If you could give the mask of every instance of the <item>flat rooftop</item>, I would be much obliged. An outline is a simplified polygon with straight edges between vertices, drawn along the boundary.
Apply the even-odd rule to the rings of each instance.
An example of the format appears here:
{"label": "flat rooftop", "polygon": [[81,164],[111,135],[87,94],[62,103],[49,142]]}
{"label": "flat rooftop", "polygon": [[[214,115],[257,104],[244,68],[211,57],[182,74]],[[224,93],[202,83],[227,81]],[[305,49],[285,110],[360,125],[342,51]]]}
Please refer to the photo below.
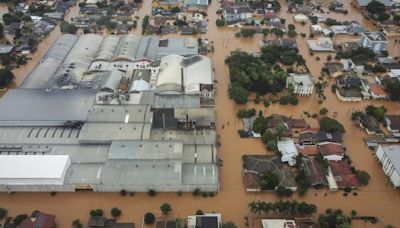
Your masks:
{"label": "flat rooftop", "polygon": [[72,90],[52,90],[48,91],[44,90],[22,89],[14,89],[8,91],[2,99],[0,99],[0,126],[23,126],[26,124],[31,125],[53,125],[51,126],[62,125],[67,121],[86,121],[89,110],[94,103],[96,92],[95,90],[82,89]]}

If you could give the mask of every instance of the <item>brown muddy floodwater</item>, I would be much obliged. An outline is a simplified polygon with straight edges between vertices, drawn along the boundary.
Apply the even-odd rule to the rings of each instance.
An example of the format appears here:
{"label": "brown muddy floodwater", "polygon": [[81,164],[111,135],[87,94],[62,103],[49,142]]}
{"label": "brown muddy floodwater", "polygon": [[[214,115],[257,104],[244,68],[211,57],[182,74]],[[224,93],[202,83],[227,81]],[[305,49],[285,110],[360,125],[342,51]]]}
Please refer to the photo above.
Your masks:
{"label": "brown muddy floodwater", "polygon": [[[178,217],[183,218],[190,214],[194,214],[197,209],[201,209],[206,212],[218,212],[222,213],[224,221],[233,221],[240,227],[244,227],[244,216],[249,215],[247,206],[249,202],[254,200],[273,201],[279,200],[275,194],[269,193],[246,193],[242,183],[242,166],[241,157],[245,154],[268,154],[260,140],[254,139],[240,139],[237,131],[243,127],[241,122],[236,118],[236,112],[243,107],[264,110],[263,104],[256,105],[252,101],[245,106],[239,106],[229,99],[227,92],[229,81],[229,71],[223,60],[234,50],[259,51],[258,43],[263,37],[257,36],[252,39],[239,39],[234,37],[235,29],[216,28],[215,21],[217,17],[218,1],[213,0],[208,10],[209,20],[209,32],[201,37],[208,38],[214,42],[215,52],[209,56],[213,58],[217,83],[216,101],[217,123],[222,145],[219,149],[219,156],[224,162],[220,172],[221,190],[215,197],[209,198],[194,197],[191,193],[185,193],[180,197],[175,193],[160,193],[154,197],[150,197],[145,193],[138,193],[133,196],[122,197],[117,193],[91,193],[87,192],[61,193],[51,197],[49,193],[18,193],[11,195],[4,193],[0,193],[0,206],[8,210],[10,216],[22,213],[28,213],[36,209],[57,215],[58,228],[71,227],[71,222],[78,218],[85,223],[88,221],[90,209],[101,208],[110,216],[110,208],[119,207],[122,211],[121,221],[135,222],[139,228],[143,215],[149,211],[154,213],[161,218],[160,205],[166,202],[172,205],[173,211],[169,217]],[[339,102],[328,86],[326,90],[327,100],[319,105],[314,96],[301,98],[298,106],[283,106],[273,103],[267,110],[267,115],[278,113],[296,117],[300,117],[304,111],[317,114],[321,107],[328,107],[330,115],[337,111],[336,119],[343,123],[346,129],[344,141],[348,154],[357,168],[368,171],[372,178],[369,185],[358,190],[358,196],[349,195],[345,198],[341,192],[325,194],[327,190],[311,190],[303,197],[296,195],[292,198],[301,201],[305,201],[316,204],[320,213],[329,208],[340,208],[349,215],[352,210],[357,210],[359,215],[368,215],[380,217],[382,223],[367,226],[362,222],[354,222],[353,227],[383,227],[388,224],[400,226],[399,212],[400,198],[399,192],[394,190],[385,177],[377,161],[370,150],[365,145],[362,139],[366,134],[352,124],[349,117],[350,113],[353,109],[360,109],[368,104],[385,105],[391,114],[400,114],[400,105],[394,102],[372,101],[364,101],[360,103],[347,103]],[[298,45],[314,77],[318,77],[327,54],[317,54],[310,56],[306,43],[306,39],[298,36]],[[329,13],[329,17],[341,19],[361,21],[369,30],[374,30],[373,25],[348,5],[349,15]],[[285,0],[282,0],[281,17],[286,18],[288,23],[292,23],[292,14],[286,14]],[[59,34],[59,30],[55,30],[48,41],[44,41],[42,45],[47,48]],[[298,33],[308,31],[308,26],[296,25]],[[17,71],[18,75],[26,75],[33,66]],[[314,119],[305,119],[313,126],[318,125]],[[40,58],[46,50],[40,50],[35,58]],[[251,222],[251,227],[259,227],[259,221]],[[149,1],[145,1],[145,10],[149,9]],[[315,56],[320,56],[322,61],[316,61]],[[339,37],[336,39],[346,39],[346,37]],[[223,123],[225,128],[221,129]],[[230,121],[230,125],[225,124]]]}

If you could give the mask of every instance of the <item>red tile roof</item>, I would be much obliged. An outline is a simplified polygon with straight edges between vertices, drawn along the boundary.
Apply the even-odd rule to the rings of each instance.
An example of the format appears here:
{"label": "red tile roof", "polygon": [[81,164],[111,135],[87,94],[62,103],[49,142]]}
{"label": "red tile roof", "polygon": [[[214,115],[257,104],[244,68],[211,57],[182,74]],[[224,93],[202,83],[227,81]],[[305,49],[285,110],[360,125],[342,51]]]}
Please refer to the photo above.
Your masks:
{"label": "red tile roof", "polygon": [[309,156],[313,156],[318,155],[318,153],[317,146],[315,145],[304,145],[302,146],[297,146],[298,152],[303,154],[304,155]]}
{"label": "red tile roof", "polygon": [[336,181],[339,188],[355,188],[360,186],[361,185],[356,175],[351,171],[351,167],[347,160],[342,160],[340,161],[330,161],[329,164]]}
{"label": "red tile roof", "polygon": [[384,95],[386,96],[387,94],[383,87],[377,84],[370,84],[370,91],[375,95],[380,96]]}

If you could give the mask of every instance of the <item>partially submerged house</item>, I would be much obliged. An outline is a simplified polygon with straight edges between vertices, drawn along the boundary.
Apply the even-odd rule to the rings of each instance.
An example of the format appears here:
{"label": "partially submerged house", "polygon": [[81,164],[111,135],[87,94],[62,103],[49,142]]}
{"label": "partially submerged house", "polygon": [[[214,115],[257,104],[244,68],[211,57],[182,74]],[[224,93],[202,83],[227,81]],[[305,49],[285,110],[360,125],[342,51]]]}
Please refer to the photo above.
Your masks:
{"label": "partially submerged house", "polygon": [[380,145],[376,151],[376,156],[381,164],[383,170],[385,174],[389,179],[393,186],[396,188],[400,187],[400,145],[384,146]]}
{"label": "partially submerged house", "polygon": [[324,142],[317,145],[318,151],[323,157],[325,159],[329,161],[337,161],[342,160],[345,154],[345,150],[343,146],[341,144],[337,143],[328,142]]}
{"label": "partially submerged house", "polygon": [[296,165],[296,158],[298,154],[298,152],[293,140],[289,138],[283,138],[283,139],[278,141],[277,144],[278,151],[281,153],[281,161],[285,163],[287,162],[290,165],[288,166],[292,166]]}

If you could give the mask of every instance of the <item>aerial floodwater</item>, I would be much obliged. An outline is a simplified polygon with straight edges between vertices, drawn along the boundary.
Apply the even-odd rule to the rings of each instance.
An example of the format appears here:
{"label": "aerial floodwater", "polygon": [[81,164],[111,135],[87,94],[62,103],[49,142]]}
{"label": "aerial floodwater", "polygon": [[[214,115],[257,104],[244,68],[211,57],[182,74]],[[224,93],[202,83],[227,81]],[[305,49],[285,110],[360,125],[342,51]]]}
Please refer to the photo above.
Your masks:
{"label": "aerial floodwater", "polygon": [[[244,227],[244,217],[250,215],[248,203],[254,200],[273,202],[280,200],[275,193],[254,193],[246,192],[242,178],[242,156],[246,154],[263,155],[272,153],[268,152],[260,139],[240,139],[238,130],[244,128],[242,123],[235,114],[242,108],[253,108],[264,111],[264,105],[250,102],[246,105],[239,105],[229,98],[228,93],[230,82],[228,66],[224,62],[231,52],[239,49],[250,52],[260,52],[259,41],[264,38],[259,33],[252,38],[235,38],[236,28],[220,28],[215,25],[219,4],[218,0],[212,0],[208,8],[208,32],[200,37],[207,38],[214,44],[215,51],[208,56],[212,58],[216,83],[216,107],[217,119],[216,126],[221,145],[218,149],[219,157],[223,162],[220,172],[220,191],[213,197],[195,197],[190,193],[184,193],[180,196],[176,193],[159,193],[154,197],[149,197],[147,193],[137,193],[133,196],[121,197],[119,193],[104,193],[88,192],[58,193],[52,197],[49,193],[0,193],[0,207],[6,208],[9,214],[29,213],[36,209],[57,216],[57,228],[71,227],[72,220],[79,219],[85,222],[89,220],[89,210],[96,208],[103,208],[107,217],[111,208],[117,207],[124,211],[118,221],[134,222],[138,228],[145,213],[152,212],[158,217],[164,217],[159,208],[162,203],[170,203],[173,208],[169,218],[184,218],[200,209],[206,212],[217,212],[222,214],[224,221],[232,221],[239,227]],[[372,179],[368,185],[357,190],[358,196],[350,194],[346,197],[340,192],[331,192],[327,189],[320,190],[310,189],[305,196],[300,196],[296,193],[290,198],[318,205],[318,213],[322,213],[329,208],[340,208],[348,215],[354,209],[361,215],[378,217],[382,222],[375,224],[360,222],[353,222],[353,227],[384,227],[389,224],[400,227],[400,193],[389,183],[373,153],[364,143],[365,132],[355,125],[350,118],[352,111],[362,109],[369,104],[384,105],[388,110],[388,114],[400,114],[400,106],[399,102],[369,100],[360,102],[341,102],[330,89],[335,80],[331,78],[325,92],[327,98],[321,105],[314,94],[308,97],[300,97],[298,106],[285,106],[275,103],[266,109],[266,115],[279,114],[298,118],[303,117],[311,127],[317,127],[319,123],[314,119],[305,117],[303,112],[318,113],[323,106],[329,109],[329,115],[335,114],[335,118],[345,126],[344,146],[355,167],[368,171]],[[62,35],[58,25],[40,44],[28,63],[13,71],[15,75],[13,87],[18,87],[56,39]],[[317,80],[328,54],[324,53],[315,53],[311,56],[306,42],[307,38],[298,35],[296,39],[300,54],[302,54],[313,77]],[[350,1],[344,0],[345,7],[349,12],[345,16],[345,20],[354,20],[360,22],[366,30],[375,31],[376,27],[371,21],[364,18],[359,11],[350,5]],[[309,33],[309,26],[293,22],[293,14],[287,13],[286,0],[280,0],[282,7],[278,16],[286,19],[286,24],[295,24],[297,33]],[[390,41],[388,51],[393,56],[400,56],[400,46],[395,37],[389,37]],[[151,0],[144,0],[141,9],[135,15],[141,19],[151,11]],[[358,40],[360,37],[349,35],[340,35],[333,39],[336,43],[342,40]],[[74,6],[69,12],[66,20],[78,15],[78,6]],[[343,14],[330,12],[329,17],[344,21]],[[250,227],[260,227],[260,223],[255,220],[250,222]],[[0,3],[0,15],[5,10],[4,5]],[[135,29],[135,33],[140,33],[140,29]],[[321,60],[317,60],[317,55]]]}

